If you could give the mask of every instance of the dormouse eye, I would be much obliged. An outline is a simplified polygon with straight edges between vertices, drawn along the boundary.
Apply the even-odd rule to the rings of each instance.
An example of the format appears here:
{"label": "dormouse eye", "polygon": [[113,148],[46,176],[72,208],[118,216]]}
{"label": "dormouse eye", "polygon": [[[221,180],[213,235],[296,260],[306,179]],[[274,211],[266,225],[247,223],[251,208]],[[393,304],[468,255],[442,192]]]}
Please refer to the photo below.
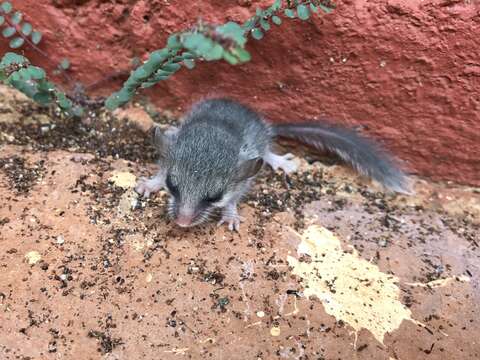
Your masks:
{"label": "dormouse eye", "polygon": [[170,176],[169,174],[166,178],[166,186],[170,193],[174,196],[178,196],[178,187],[174,185],[173,184]]}
{"label": "dormouse eye", "polygon": [[217,193],[212,195],[207,196],[204,200],[204,202],[212,204],[213,203],[215,203],[221,200],[223,196],[223,194],[221,193]]}

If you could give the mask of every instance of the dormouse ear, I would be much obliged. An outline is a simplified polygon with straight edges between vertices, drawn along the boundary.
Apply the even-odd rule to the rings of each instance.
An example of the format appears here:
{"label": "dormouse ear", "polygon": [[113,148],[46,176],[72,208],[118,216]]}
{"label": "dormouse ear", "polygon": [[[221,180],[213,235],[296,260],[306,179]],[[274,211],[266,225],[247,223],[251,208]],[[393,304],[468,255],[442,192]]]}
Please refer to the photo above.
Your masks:
{"label": "dormouse ear", "polygon": [[235,179],[235,180],[240,181],[242,181],[252,177],[256,175],[262,167],[263,163],[263,159],[260,157],[249,160],[247,160],[238,165],[236,170]]}
{"label": "dormouse ear", "polygon": [[169,143],[169,139],[164,133],[160,127],[156,126],[155,126],[152,132],[153,132],[153,142],[161,158],[165,158],[168,149]]}

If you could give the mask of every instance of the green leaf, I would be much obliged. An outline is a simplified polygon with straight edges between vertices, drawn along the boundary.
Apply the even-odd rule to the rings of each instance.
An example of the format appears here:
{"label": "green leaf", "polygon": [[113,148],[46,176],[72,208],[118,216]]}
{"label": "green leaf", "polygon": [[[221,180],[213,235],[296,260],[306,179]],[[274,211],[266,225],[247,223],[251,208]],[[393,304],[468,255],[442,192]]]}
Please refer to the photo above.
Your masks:
{"label": "green leaf", "polygon": [[176,49],[174,50],[181,48],[181,43],[178,34],[174,34],[170,36],[169,37],[167,41],[167,47],[171,49]]}
{"label": "green leaf", "polygon": [[297,7],[297,12],[298,16],[301,20],[305,20],[309,19],[310,15],[310,13],[309,9],[306,5],[302,4]]}
{"label": "green leaf", "polygon": [[13,24],[17,25],[18,24],[22,21],[23,15],[21,12],[17,11],[11,16],[11,20]]}
{"label": "green leaf", "polygon": [[230,53],[226,51],[223,54],[223,56],[224,60],[228,62],[229,64],[234,65],[235,65],[239,63],[239,59],[231,53]]}
{"label": "green leaf", "polygon": [[42,92],[50,92],[55,91],[55,85],[52,83],[43,79],[38,82],[38,90]]}
{"label": "green leaf", "polygon": [[251,56],[249,52],[246,50],[242,48],[234,48],[236,49],[232,49],[231,53],[237,57],[240,61],[241,62],[247,62],[251,60]]}
{"label": "green leaf", "polygon": [[155,84],[159,82],[167,79],[172,76],[172,73],[167,72],[160,70],[159,70],[150,78],[146,81],[141,84],[142,89],[143,88],[146,88],[154,86]]}
{"label": "green leaf", "polygon": [[172,74],[164,75],[159,75],[161,74],[154,76],[155,83],[157,83],[157,82],[166,80],[172,76]]}
{"label": "green leaf", "polygon": [[151,60],[153,59],[149,58],[148,62],[147,60],[143,65],[141,65],[142,68],[148,76],[149,76],[155,72],[161,64],[163,62],[156,62]]}
{"label": "green leaf", "polygon": [[254,29],[253,29],[251,33],[253,38],[257,40],[261,40],[262,39],[264,35],[262,31],[260,29],[256,28]]}
{"label": "green leaf", "polygon": [[0,7],[4,12],[8,14],[9,13],[11,12],[13,7],[12,6],[10,2],[7,1],[3,2],[0,6]]}
{"label": "green leaf", "polygon": [[61,69],[66,70],[70,68],[70,63],[68,59],[64,58],[64,60],[63,58],[59,65]]}
{"label": "green leaf", "polygon": [[[23,81],[20,76],[18,72],[19,71],[16,71],[11,74],[8,79],[10,83],[17,82],[21,82]],[[16,87],[18,88],[19,87],[15,86]]]}
{"label": "green leaf", "polygon": [[113,110],[124,104],[129,101],[133,94],[132,95],[128,92],[123,89],[118,92],[113,93],[110,97],[106,100],[105,105],[109,110]]}
{"label": "green leaf", "polygon": [[39,92],[33,96],[33,100],[43,106],[46,106],[50,104],[52,99],[50,93],[46,92]]}
{"label": "green leaf", "polygon": [[185,59],[183,62],[184,66],[191,70],[192,69],[195,67],[195,61],[191,59]]}
{"label": "green leaf", "polygon": [[282,0],[275,0],[275,1],[271,7],[272,10],[275,11],[279,10],[280,9],[282,4]]}
{"label": "green leaf", "polygon": [[312,12],[317,13],[319,12],[317,11],[319,11],[317,6],[315,4],[311,3],[310,3],[310,8]]}
{"label": "green leaf", "polygon": [[[208,48],[211,48],[213,45],[210,40],[203,35],[204,34],[196,33],[186,34],[183,40],[183,45],[188,49],[196,53],[203,55],[202,53],[206,48],[208,44]],[[202,50],[199,49],[201,48]]]}
{"label": "green leaf", "polygon": [[37,80],[41,80],[46,78],[46,74],[44,70],[41,68],[34,66],[29,66],[26,70],[31,77],[32,78]]}
{"label": "green leaf", "polygon": [[296,17],[295,12],[291,9],[285,9],[284,14],[289,18],[294,18]]}
{"label": "green leaf", "polygon": [[35,85],[29,82],[24,81],[12,80],[12,78],[9,78],[9,83],[14,87],[23,93],[30,98],[34,98],[32,97],[38,92]]}
{"label": "green leaf", "polygon": [[13,27],[10,26],[3,29],[2,34],[5,38],[8,38],[12,36],[16,33],[16,29]]}
{"label": "green leaf", "polygon": [[7,52],[3,57],[0,63],[0,68],[4,68],[9,66],[13,64],[18,64],[20,65],[29,63],[28,59],[20,55],[11,52]]}
{"label": "green leaf", "polygon": [[148,58],[154,61],[159,62],[163,61],[168,58],[169,54],[169,53],[168,49],[161,49],[159,50],[153,51]]}
{"label": "green leaf", "polygon": [[256,17],[253,17],[249,19],[242,25],[242,29],[246,32],[247,32],[254,28],[256,23]]}
{"label": "green leaf", "polygon": [[260,22],[260,24],[264,31],[266,31],[270,30],[270,25],[267,20],[261,19]]}
{"label": "green leaf", "polygon": [[214,46],[203,55],[204,58],[208,61],[218,60],[222,58],[223,56],[224,50],[222,46],[214,43]]}
{"label": "green leaf", "polygon": [[119,102],[124,103],[130,100],[131,98],[131,93],[128,93],[130,92],[124,90],[120,90],[117,94],[116,96],[118,101],[121,101]]}
{"label": "green leaf", "polygon": [[281,18],[275,15],[272,18],[272,22],[277,25],[281,25],[282,22]]}
{"label": "green leaf", "polygon": [[138,81],[140,82],[148,78],[151,74],[151,73],[146,71],[144,68],[145,67],[140,67],[135,70],[132,73],[130,77],[134,82]]}
{"label": "green leaf", "polygon": [[68,110],[72,107],[72,102],[67,98],[65,94],[62,93],[57,91],[56,93],[55,91],[55,95],[57,99],[57,103],[61,109]]}
{"label": "green leaf", "polygon": [[22,32],[25,36],[29,36],[31,33],[33,29],[32,25],[29,23],[25,22],[22,26],[21,30]]}
{"label": "green leaf", "polygon": [[259,16],[263,16],[263,12],[262,9],[258,8],[256,8],[256,16],[261,17]]}
{"label": "green leaf", "polygon": [[145,82],[141,84],[141,88],[148,88],[152,87],[157,84],[157,81],[153,81],[149,82]]}
{"label": "green leaf", "polygon": [[34,31],[31,35],[32,42],[36,45],[39,44],[42,38],[42,34],[40,32]]}
{"label": "green leaf", "polygon": [[241,46],[245,44],[247,40],[244,34],[244,29],[238,24],[234,22],[227,22],[227,23],[223,25],[216,28],[216,32],[224,36],[232,39]]}
{"label": "green leaf", "polygon": [[184,38],[183,43],[186,48],[192,52],[208,60],[217,60],[221,58],[223,53],[223,49],[220,45],[213,42],[213,41],[202,34],[198,33],[192,33],[194,34],[189,34]]}
{"label": "green leaf", "polygon": [[161,76],[170,76],[174,73],[173,72],[167,71],[161,69],[159,70],[155,73],[154,77]]}
{"label": "green leaf", "polygon": [[5,20],[6,19],[2,16],[0,16],[0,26],[4,24]]}
{"label": "green leaf", "polygon": [[328,7],[321,4],[317,5],[326,13],[328,14],[332,12],[333,10],[333,9]]}
{"label": "green leaf", "polygon": [[169,73],[173,73],[180,69],[181,67],[181,65],[177,63],[167,63],[161,67],[161,70]]}
{"label": "green leaf", "polygon": [[181,56],[182,56],[183,59],[195,59],[195,58],[194,54],[190,53],[185,51],[186,52],[183,52]]}
{"label": "green leaf", "polygon": [[24,43],[25,42],[23,38],[19,37],[16,37],[12,39],[9,44],[10,48],[15,49],[20,48]]}
{"label": "green leaf", "polygon": [[26,82],[32,79],[32,77],[30,73],[24,68],[23,68],[21,69],[20,69],[11,75],[11,80],[18,81],[24,81]]}

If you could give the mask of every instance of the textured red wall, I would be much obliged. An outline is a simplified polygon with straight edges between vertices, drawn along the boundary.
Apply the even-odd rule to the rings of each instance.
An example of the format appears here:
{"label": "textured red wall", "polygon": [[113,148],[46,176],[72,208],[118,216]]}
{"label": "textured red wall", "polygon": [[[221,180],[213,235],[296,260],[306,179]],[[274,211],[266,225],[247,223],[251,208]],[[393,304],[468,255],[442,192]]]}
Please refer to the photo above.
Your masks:
{"label": "textured red wall", "polygon": [[[306,23],[288,20],[279,28],[274,27],[262,41],[251,40],[249,47],[254,59],[249,64],[234,67],[221,63],[199,64],[191,73],[185,69],[167,82],[156,87],[149,93],[157,104],[170,109],[181,110],[194,100],[208,94],[229,95],[251,104],[272,119],[283,120],[324,117],[350,125],[363,124],[369,135],[383,139],[389,148],[406,161],[412,171],[434,178],[480,185],[480,2],[472,0],[426,0],[394,1],[342,0],[333,14],[317,17]],[[130,1],[72,0],[13,0],[14,6],[23,11],[32,23],[46,35],[41,47],[57,59],[68,57],[72,63],[72,75],[87,84],[119,70],[126,69],[133,56],[143,56],[146,51],[162,47],[169,33],[188,27],[200,17],[220,24],[226,20],[244,21],[259,6],[269,5],[272,1],[227,0],[185,1],[174,0]],[[96,93],[108,94],[119,86],[119,82],[110,82]],[[27,50],[27,54],[38,64],[48,67],[43,59]],[[2,43],[0,52],[7,48]]]}

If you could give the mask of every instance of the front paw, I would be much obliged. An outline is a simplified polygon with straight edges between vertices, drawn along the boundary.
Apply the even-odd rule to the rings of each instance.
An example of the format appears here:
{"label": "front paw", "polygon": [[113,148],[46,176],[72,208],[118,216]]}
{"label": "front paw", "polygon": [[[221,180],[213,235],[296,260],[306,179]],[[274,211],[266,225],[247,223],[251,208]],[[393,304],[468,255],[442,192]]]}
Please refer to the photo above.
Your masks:
{"label": "front paw", "polygon": [[245,220],[237,213],[233,214],[222,214],[222,219],[218,222],[217,226],[220,226],[225,223],[228,224],[228,229],[231,231],[237,231],[238,233],[240,226],[241,222]]}
{"label": "front paw", "polygon": [[144,198],[148,198],[151,194],[158,191],[163,187],[163,183],[156,178],[152,178],[150,179],[143,177],[141,177],[137,183],[135,190],[138,194],[143,195]]}

